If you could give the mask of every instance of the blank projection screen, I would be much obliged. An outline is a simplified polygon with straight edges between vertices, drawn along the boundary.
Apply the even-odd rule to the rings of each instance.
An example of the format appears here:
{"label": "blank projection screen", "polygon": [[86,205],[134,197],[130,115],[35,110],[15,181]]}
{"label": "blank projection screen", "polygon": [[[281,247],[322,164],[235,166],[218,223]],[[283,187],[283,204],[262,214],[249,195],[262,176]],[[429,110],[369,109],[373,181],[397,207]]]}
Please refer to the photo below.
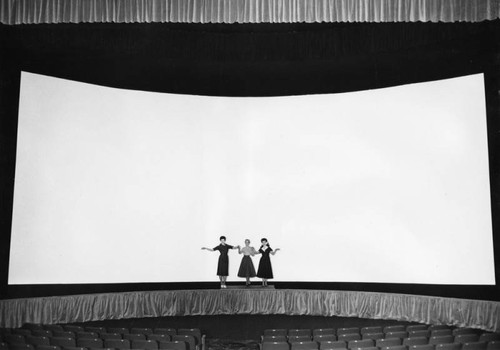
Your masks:
{"label": "blank projection screen", "polygon": [[[353,93],[274,97],[213,97],[132,91],[93,85],[22,72],[9,277],[9,284],[54,284],[215,281],[218,253],[200,249],[204,246],[212,248],[219,244],[219,235],[227,235],[229,245],[243,245],[247,237],[258,250],[261,237],[267,237],[272,248],[281,248],[271,259],[276,281],[312,281],[495,285],[484,83],[482,74],[444,80]],[[235,250],[230,251],[229,281],[236,281],[241,255]],[[252,258],[257,268],[259,255]]]}

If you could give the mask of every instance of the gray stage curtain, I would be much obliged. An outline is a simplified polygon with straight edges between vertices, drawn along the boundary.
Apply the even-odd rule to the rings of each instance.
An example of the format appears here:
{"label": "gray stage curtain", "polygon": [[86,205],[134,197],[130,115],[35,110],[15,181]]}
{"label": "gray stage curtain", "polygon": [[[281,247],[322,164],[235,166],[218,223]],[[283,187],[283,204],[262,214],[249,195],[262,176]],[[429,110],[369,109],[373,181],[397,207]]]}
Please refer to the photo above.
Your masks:
{"label": "gray stage curtain", "polygon": [[500,302],[472,300],[410,295],[366,292],[310,290],[299,290],[230,289],[226,290],[155,291],[84,295],[4,300],[0,300],[0,327],[18,327],[25,323],[38,323],[47,324],[96,321],[100,320],[170,316],[240,314],[275,314],[352,317],[409,321],[430,324],[445,324],[463,327],[469,327],[492,331],[500,331]]}
{"label": "gray stage curtain", "polygon": [[500,0],[0,0],[0,22],[4,24],[74,23],[96,23],[111,22],[118,23],[147,22],[220,23],[275,23],[326,22],[455,22],[460,21],[475,22],[500,18]]}

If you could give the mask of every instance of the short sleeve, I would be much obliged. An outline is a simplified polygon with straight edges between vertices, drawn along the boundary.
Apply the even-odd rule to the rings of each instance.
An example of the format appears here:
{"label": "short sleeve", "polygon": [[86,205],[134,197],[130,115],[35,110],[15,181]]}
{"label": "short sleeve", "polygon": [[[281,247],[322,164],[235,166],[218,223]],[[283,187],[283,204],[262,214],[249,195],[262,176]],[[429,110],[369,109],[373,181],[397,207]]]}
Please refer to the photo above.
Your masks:
{"label": "short sleeve", "polygon": [[215,251],[220,251],[220,245],[219,245],[215,247],[212,249]]}
{"label": "short sleeve", "polygon": [[234,247],[230,245],[226,245],[229,249],[233,249]]}

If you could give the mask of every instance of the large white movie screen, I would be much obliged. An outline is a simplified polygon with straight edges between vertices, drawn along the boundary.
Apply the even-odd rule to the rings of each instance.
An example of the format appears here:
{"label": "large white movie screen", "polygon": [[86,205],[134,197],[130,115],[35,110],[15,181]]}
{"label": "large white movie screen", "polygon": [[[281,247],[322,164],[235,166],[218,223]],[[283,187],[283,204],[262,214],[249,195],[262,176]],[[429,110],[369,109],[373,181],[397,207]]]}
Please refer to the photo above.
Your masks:
{"label": "large white movie screen", "polygon": [[[276,281],[315,281],[456,284],[495,284],[491,218],[484,83],[482,74],[445,80],[351,93],[278,97],[235,98],[167,94],[115,89],[22,72],[9,277],[9,284],[29,284],[218,281],[216,274],[218,253],[201,250],[203,246],[214,248],[223,234],[231,245],[243,245],[247,237],[258,250],[262,236],[267,238],[272,248],[282,248],[271,259]],[[229,252],[230,268],[228,281],[245,281],[236,275],[242,256],[235,249]],[[252,258],[257,269],[259,255]]]}

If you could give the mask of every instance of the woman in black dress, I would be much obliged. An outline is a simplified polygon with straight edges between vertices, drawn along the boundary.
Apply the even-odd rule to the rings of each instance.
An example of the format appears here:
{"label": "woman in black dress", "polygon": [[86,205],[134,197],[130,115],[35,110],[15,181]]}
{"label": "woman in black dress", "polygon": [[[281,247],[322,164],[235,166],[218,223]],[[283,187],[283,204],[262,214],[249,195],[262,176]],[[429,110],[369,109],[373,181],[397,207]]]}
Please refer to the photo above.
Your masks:
{"label": "woman in black dress", "polygon": [[220,240],[220,244],[212,249],[204,247],[200,248],[203,250],[214,251],[219,251],[220,255],[218,261],[217,275],[218,275],[220,280],[222,289],[226,288],[226,282],[228,274],[229,268],[229,262],[228,253],[229,249],[238,249],[239,246],[234,247],[230,245],[226,244],[226,237],[221,235]]}
{"label": "woman in black dress", "polygon": [[261,241],[262,244],[258,252],[258,253],[262,254],[260,260],[258,269],[257,276],[258,277],[262,278],[262,285],[267,287],[267,280],[273,278],[272,265],[271,267],[270,255],[274,255],[281,249],[277,248],[278,249],[274,250],[270,247],[266,238],[262,238]]}

